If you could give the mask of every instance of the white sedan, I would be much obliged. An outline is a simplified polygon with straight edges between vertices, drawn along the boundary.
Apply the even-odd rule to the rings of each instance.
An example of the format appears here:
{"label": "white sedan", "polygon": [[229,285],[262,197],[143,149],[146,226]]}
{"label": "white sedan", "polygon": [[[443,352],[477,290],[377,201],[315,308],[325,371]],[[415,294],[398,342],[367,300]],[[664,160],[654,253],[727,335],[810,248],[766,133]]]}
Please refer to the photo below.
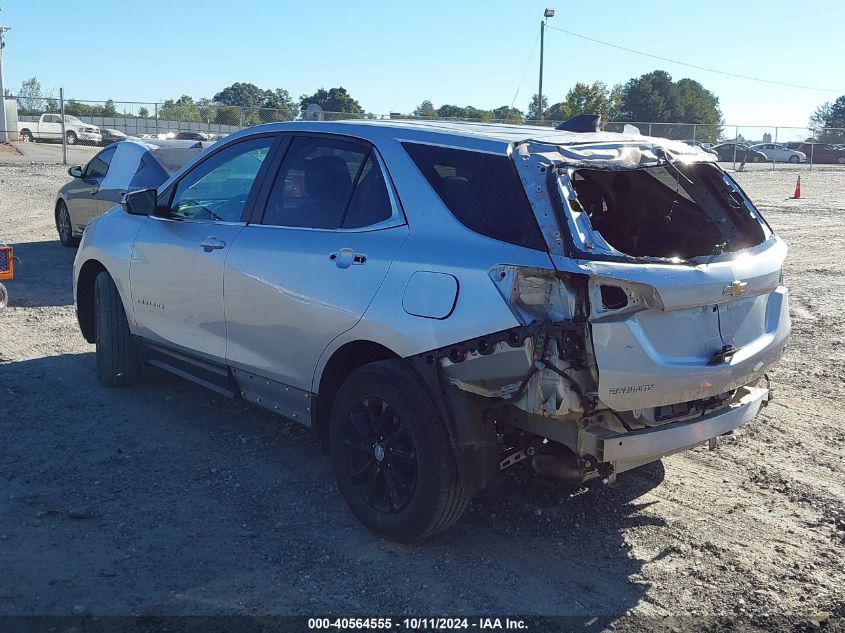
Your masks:
{"label": "white sedan", "polygon": [[807,162],[806,154],[798,151],[789,149],[782,145],[770,143],[753,145],[752,149],[759,151],[766,155],[768,162],[785,162],[796,163]]}

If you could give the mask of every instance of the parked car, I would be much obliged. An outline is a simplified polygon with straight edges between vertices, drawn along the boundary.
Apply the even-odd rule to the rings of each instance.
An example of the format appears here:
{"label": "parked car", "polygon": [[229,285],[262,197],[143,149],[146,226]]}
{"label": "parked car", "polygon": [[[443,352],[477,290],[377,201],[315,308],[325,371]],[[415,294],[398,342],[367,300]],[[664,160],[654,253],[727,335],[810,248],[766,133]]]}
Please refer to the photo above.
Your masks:
{"label": "parked car", "polygon": [[791,326],[781,272],[787,249],[733,179],[711,157],[676,141],[623,134],[566,132],[537,127],[413,121],[333,122],[300,121],[251,127],[228,136],[156,188],[128,193],[122,206],[90,223],[74,263],[74,296],[81,332],[96,348],[98,380],[111,387],[136,383],[150,364],[303,423],[328,446],[340,493],[363,524],[389,538],[410,542],[445,529],[457,520],[473,495],[496,480],[502,469],[521,463],[570,484],[607,478],[724,434],[753,419],[771,395],[763,376],[782,354]]}
{"label": "parked car", "polygon": [[700,141],[696,140],[685,140],[684,143],[692,147],[696,147],[702,150],[715,156],[718,155],[717,152],[712,149],[712,145],[708,143],[704,143]]}
{"label": "parked car", "polygon": [[758,151],[764,154],[768,162],[784,162],[797,163],[806,162],[807,158],[805,154],[799,151],[791,149],[783,145],[771,143],[765,143],[752,145],[751,149]]}
{"label": "parked car", "polygon": [[805,154],[809,162],[825,164],[845,164],[845,149],[826,143],[808,143],[788,143],[787,146],[798,150]]}
{"label": "parked car", "polygon": [[133,138],[122,131],[109,128],[103,128],[101,131],[102,140],[101,145],[105,146],[131,138]]}
{"label": "parked car", "polygon": [[757,150],[753,149],[745,144],[723,143],[713,146],[713,149],[716,153],[720,161],[731,162],[735,160],[738,162],[764,162],[768,159],[765,154]]}
{"label": "parked car", "polygon": [[195,131],[182,131],[175,134],[174,138],[180,140],[189,140],[206,141],[210,140],[210,135],[201,132]]}
{"label": "parked car", "polygon": [[[62,114],[45,113],[40,116],[38,121],[34,122],[21,120],[18,124],[19,132],[24,141],[45,141],[62,142]],[[65,115],[64,120],[65,136],[68,144],[72,145],[78,142],[95,145],[101,143],[102,137],[98,127],[84,123],[75,116]]]}
{"label": "parked car", "polygon": [[204,147],[201,143],[176,141],[152,143],[130,140],[112,144],[102,150],[85,165],[71,167],[67,172],[74,178],[59,190],[54,207],[56,227],[62,244],[70,247],[78,245],[80,237],[86,227],[92,220],[120,202],[124,194],[134,190],[154,187],[163,182],[182,165],[202,151]]}

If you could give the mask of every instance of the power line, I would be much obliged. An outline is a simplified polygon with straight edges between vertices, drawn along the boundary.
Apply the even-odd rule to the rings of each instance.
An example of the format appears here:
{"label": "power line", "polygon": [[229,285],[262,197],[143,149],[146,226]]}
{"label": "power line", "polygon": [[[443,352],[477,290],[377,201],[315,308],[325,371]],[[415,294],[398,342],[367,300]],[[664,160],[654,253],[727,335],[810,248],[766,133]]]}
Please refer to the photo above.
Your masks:
{"label": "power line", "polygon": [[512,110],[518,95],[524,81],[527,70],[530,64],[540,36],[538,31],[533,44],[523,71],[520,81],[518,85],[511,105]]}
{"label": "power line", "polygon": [[845,90],[840,90],[828,88],[822,88],[769,80],[693,64],[672,59],[633,49],[580,34],[556,27],[548,25],[547,28],[556,30],[568,35],[586,40],[627,52],[695,69],[732,77],[768,84],[800,89],[843,94]]}

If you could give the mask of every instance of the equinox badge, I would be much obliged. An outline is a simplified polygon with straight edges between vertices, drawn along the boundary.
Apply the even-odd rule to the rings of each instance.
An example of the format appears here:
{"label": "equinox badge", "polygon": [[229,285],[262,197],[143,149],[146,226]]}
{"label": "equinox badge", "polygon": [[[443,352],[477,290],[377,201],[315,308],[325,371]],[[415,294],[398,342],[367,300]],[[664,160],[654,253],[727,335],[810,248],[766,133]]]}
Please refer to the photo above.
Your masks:
{"label": "equinox badge", "polygon": [[736,297],[743,293],[747,287],[747,282],[735,281],[725,287],[723,291],[723,295],[729,295],[732,297]]}

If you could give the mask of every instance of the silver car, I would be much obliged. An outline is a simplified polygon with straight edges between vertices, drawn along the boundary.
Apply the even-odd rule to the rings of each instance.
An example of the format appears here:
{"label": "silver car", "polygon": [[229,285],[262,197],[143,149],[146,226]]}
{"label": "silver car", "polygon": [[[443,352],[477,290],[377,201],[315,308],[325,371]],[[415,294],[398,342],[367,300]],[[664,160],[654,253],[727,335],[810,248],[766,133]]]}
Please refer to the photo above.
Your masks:
{"label": "silver car", "polygon": [[435,534],[457,521],[469,500],[507,468],[527,466],[570,485],[615,475],[718,437],[753,419],[771,397],[765,372],[782,354],[791,328],[781,270],[787,250],[736,182],[714,162],[715,157],[683,143],[626,134],[565,132],[536,127],[430,122],[355,122],[270,123],[233,134],[190,162],[158,188],[131,193],[122,204],[89,224],[75,262],[74,292],[81,333],[96,346],[98,378],[107,386],[137,383],[146,365],[162,368],[230,397],[242,398],[308,426],[329,449],[339,489],[356,517],[387,538],[409,541]]}

